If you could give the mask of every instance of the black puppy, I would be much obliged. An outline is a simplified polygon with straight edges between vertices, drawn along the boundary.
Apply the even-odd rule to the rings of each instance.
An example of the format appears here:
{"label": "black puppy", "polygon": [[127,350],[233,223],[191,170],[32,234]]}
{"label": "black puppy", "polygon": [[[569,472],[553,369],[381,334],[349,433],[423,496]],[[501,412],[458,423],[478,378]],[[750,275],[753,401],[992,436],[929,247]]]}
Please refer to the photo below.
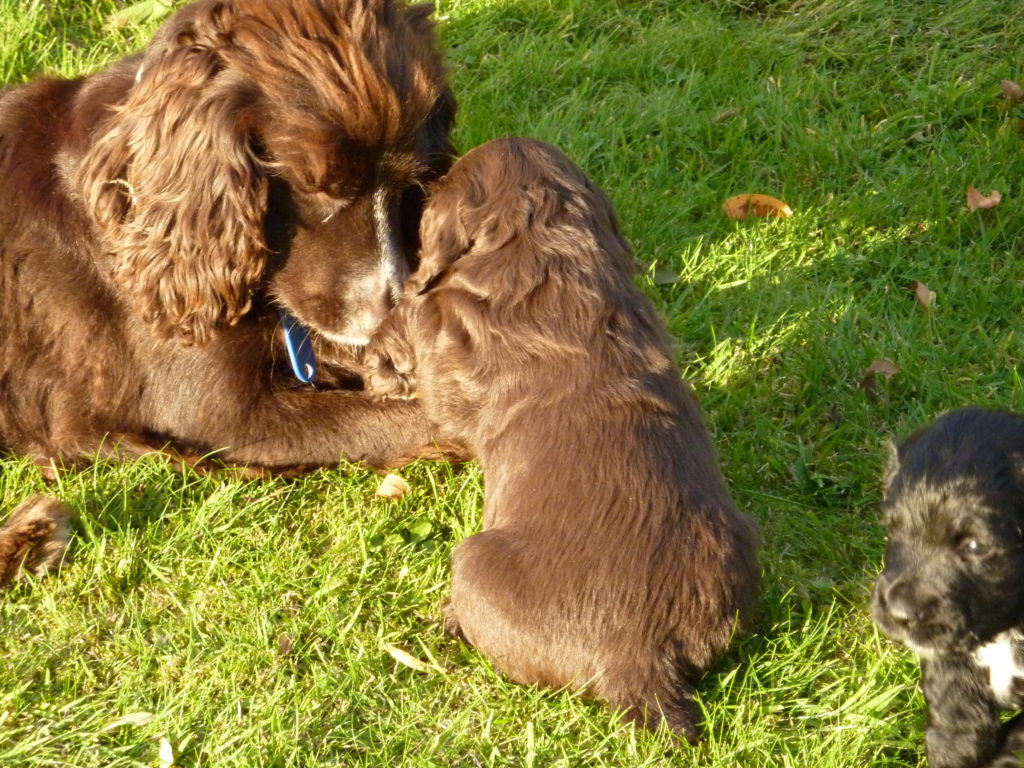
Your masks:
{"label": "black puppy", "polygon": [[884,514],[889,533],[885,565],[874,586],[872,610],[875,621],[886,634],[910,647],[921,658],[922,688],[928,707],[926,747],[931,768],[1011,767],[1024,765],[1024,720],[1021,715],[1002,726],[999,710],[1024,706],[1024,428],[1024,419],[1014,414],[972,407],[945,414],[932,424],[912,434],[894,452],[885,476]]}

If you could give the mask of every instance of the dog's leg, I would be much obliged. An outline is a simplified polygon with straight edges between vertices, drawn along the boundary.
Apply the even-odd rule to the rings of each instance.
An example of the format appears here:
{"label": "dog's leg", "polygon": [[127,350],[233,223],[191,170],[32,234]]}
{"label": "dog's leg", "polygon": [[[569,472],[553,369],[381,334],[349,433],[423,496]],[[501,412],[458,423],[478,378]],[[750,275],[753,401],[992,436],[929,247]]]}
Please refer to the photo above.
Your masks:
{"label": "dog's leg", "polygon": [[999,710],[983,673],[969,658],[922,660],[922,688],[927,705],[926,749],[930,768],[978,768],[989,764],[998,748],[1000,731]]}
{"label": "dog's leg", "polygon": [[410,397],[415,389],[413,376],[416,363],[414,343],[429,343],[428,339],[414,340],[412,335],[416,330],[416,311],[425,299],[417,295],[404,299],[391,313],[375,332],[369,343],[362,351],[360,358],[367,390],[380,397],[403,398]]}
{"label": "dog's leg", "polygon": [[694,688],[686,681],[678,680],[667,665],[649,670],[646,675],[638,668],[640,661],[638,657],[636,666],[606,672],[595,688],[595,693],[604,698],[616,709],[623,709],[622,719],[655,731],[662,722],[670,730],[690,743],[697,743],[700,738],[699,715],[693,702]]}
{"label": "dog's leg", "polygon": [[418,400],[380,401],[363,392],[331,391],[319,392],[283,391],[252,405],[253,416],[238,434],[227,431],[212,438],[209,446],[190,446],[191,452],[210,453],[212,458],[229,465],[248,465],[268,470],[274,474],[335,465],[341,460],[364,463],[375,468],[399,466],[413,458],[445,458],[455,461],[466,460],[461,448],[439,439],[438,430],[427,418]]}
{"label": "dog's leg", "polygon": [[21,577],[22,572],[30,572],[38,578],[59,566],[64,556],[69,540],[68,522],[73,513],[70,508],[56,500],[45,496],[36,496],[27,500],[16,508],[7,522],[0,530],[0,589],[5,589]]}
{"label": "dog's leg", "polygon": [[495,528],[470,536],[459,544],[453,552],[451,597],[445,606],[445,632],[472,645],[512,679],[523,684],[560,687],[571,682],[551,661],[553,647],[566,641],[545,617],[534,593],[533,581],[538,577],[522,555],[524,547],[513,532]]}
{"label": "dog's leg", "polygon": [[494,527],[463,540],[453,553],[451,598],[445,606],[445,633],[468,642],[513,680],[526,685],[584,690],[591,696],[606,700],[612,708],[621,711],[623,720],[654,730],[663,722],[671,730],[692,743],[699,739],[698,716],[692,702],[693,688],[676,673],[676,665],[655,650],[629,647],[618,653],[608,651],[616,642],[608,636],[616,630],[591,610],[582,609],[589,619],[577,615],[578,599],[565,602],[565,596],[539,582],[545,567],[530,560],[532,548],[512,531]]}
{"label": "dog's leg", "polygon": [[1024,712],[1017,715],[1003,725],[1004,740],[998,755],[991,763],[987,764],[985,768],[1021,768],[1024,764]]}

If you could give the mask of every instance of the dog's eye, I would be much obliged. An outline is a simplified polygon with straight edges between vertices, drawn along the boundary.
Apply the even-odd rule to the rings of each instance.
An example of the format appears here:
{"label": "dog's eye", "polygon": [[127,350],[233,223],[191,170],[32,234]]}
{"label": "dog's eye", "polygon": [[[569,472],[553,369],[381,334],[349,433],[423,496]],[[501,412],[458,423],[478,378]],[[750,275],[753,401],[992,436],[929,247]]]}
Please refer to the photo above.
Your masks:
{"label": "dog's eye", "polygon": [[970,537],[965,537],[961,542],[959,548],[962,554],[972,557],[978,557],[984,555],[987,551],[986,545],[978,539]]}

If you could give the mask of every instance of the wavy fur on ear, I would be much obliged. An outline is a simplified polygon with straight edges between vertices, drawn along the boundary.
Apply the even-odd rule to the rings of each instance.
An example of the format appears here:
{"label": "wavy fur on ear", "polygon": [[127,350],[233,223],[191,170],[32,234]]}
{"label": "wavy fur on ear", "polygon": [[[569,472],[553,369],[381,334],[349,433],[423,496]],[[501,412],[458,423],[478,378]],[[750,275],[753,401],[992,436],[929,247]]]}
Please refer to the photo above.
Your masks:
{"label": "wavy fur on ear", "polygon": [[76,174],[79,187],[113,258],[113,279],[160,335],[202,345],[222,323],[234,324],[250,307],[252,288],[263,274],[265,259],[262,220],[266,207],[267,177],[251,143],[257,92],[238,75],[225,69],[216,49],[226,34],[231,16],[224,3],[202,3],[165,32],[147,52],[136,83],[125,102],[113,110]]}
{"label": "wavy fur on ear", "polygon": [[472,245],[458,203],[447,205],[439,202],[443,192],[444,178],[435,187],[430,195],[421,220],[420,235],[421,243],[420,264],[407,283],[406,293],[411,295],[422,291],[443,274],[446,269],[468,252]]}

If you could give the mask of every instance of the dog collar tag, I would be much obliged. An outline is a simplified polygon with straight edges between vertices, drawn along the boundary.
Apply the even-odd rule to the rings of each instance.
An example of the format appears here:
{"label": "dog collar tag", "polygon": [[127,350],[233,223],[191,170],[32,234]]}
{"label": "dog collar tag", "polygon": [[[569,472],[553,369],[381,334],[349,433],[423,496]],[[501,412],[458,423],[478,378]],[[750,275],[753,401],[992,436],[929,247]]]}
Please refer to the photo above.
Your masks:
{"label": "dog collar tag", "polygon": [[304,383],[311,383],[316,376],[317,368],[316,359],[307,329],[295,318],[282,309],[280,313],[284,338],[290,364],[297,379]]}

